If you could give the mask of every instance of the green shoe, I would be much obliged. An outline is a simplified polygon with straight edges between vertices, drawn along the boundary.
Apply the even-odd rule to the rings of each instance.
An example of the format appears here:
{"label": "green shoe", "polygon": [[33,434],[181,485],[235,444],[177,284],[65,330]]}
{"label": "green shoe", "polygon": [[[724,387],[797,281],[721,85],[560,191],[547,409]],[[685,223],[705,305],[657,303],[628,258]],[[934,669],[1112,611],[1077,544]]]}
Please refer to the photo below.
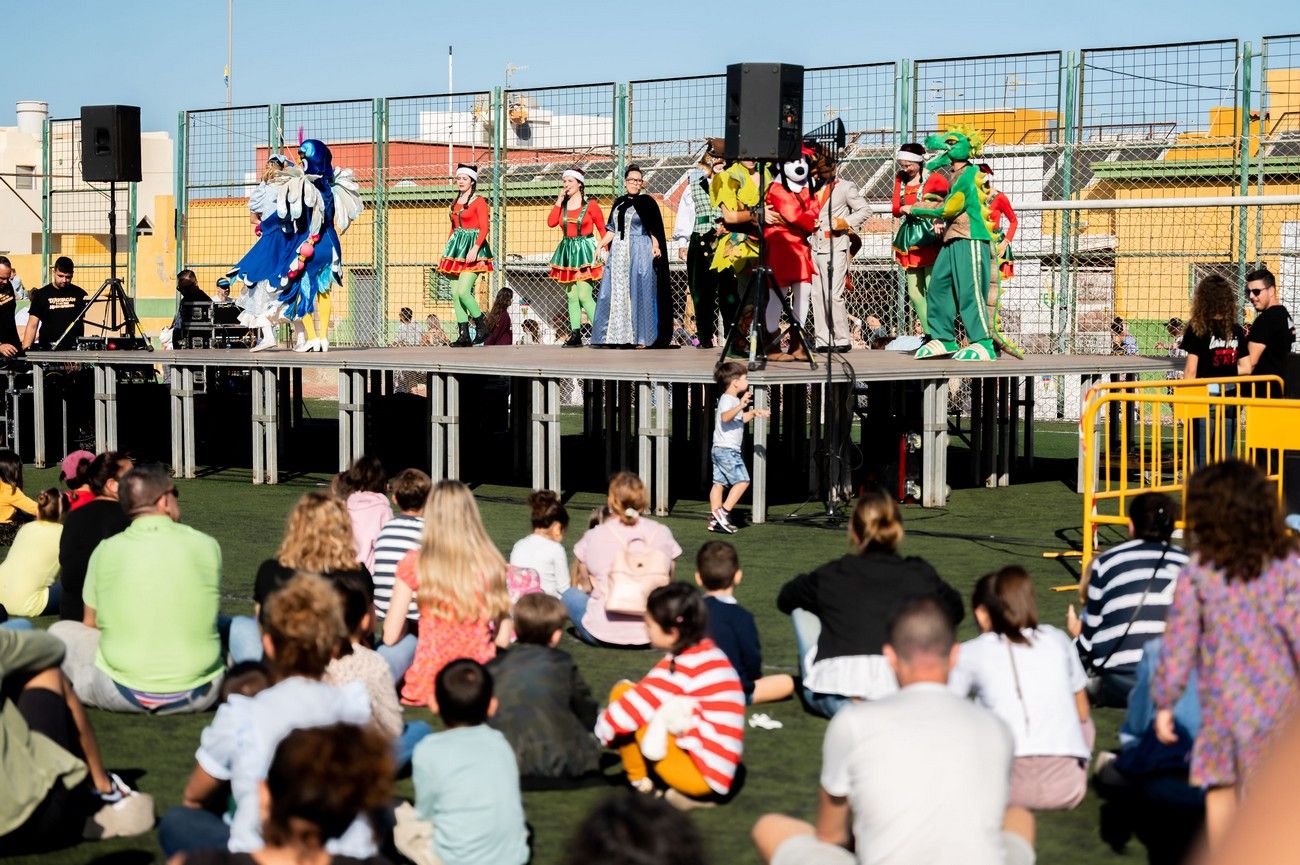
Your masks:
{"label": "green shoe", "polygon": [[915,352],[914,358],[919,359],[926,359],[946,356],[951,355],[958,350],[959,346],[955,341],[944,341],[937,339],[932,339]]}
{"label": "green shoe", "polygon": [[996,359],[992,340],[982,340],[972,343],[952,356],[954,361],[991,361]]}

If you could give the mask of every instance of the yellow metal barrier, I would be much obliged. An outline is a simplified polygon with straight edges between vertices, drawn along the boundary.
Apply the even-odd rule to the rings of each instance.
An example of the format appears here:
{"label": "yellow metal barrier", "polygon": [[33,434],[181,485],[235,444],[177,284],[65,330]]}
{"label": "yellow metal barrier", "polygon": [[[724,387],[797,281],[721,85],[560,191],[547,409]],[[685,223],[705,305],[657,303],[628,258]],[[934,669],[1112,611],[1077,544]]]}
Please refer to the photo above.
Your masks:
{"label": "yellow metal barrier", "polygon": [[[1236,457],[1267,468],[1282,497],[1281,463],[1283,451],[1300,449],[1300,401],[1254,397],[1248,394],[1282,382],[1275,376],[1251,376],[1228,380],[1182,380],[1105,383],[1090,390],[1081,418],[1083,494],[1083,560],[1085,568],[1095,553],[1097,528],[1103,525],[1126,525],[1128,499],[1145,492],[1164,492],[1182,501],[1187,476],[1196,465]],[[1209,387],[1234,387],[1233,395],[1211,394]]]}

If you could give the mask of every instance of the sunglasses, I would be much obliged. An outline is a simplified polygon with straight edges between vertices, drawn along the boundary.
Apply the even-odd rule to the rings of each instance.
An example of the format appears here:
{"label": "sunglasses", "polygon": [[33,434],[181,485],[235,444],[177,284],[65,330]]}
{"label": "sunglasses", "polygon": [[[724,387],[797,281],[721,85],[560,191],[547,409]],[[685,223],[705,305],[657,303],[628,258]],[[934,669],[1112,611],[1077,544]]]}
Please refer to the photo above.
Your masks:
{"label": "sunglasses", "polygon": [[1257,289],[1248,289],[1247,294],[1252,297],[1256,297],[1262,294],[1263,292],[1269,290],[1265,288],[1259,288]]}

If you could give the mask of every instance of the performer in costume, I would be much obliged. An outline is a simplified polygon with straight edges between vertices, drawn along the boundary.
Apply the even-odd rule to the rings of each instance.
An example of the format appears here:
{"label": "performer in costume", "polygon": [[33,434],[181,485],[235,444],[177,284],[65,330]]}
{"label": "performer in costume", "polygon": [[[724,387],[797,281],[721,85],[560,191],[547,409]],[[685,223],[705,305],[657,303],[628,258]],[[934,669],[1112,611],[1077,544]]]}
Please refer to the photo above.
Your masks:
{"label": "performer in costume", "polygon": [[[477,169],[461,163],[455,170],[455,181],[459,191],[449,210],[451,229],[437,272],[448,276],[451,281],[454,309],[458,330],[458,338],[449,344],[453,347],[464,347],[484,343],[489,329],[473,292],[479,275],[493,270],[493,254],[488,242],[489,210],[485,199],[477,193]],[[474,324],[474,336],[471,341],[469,330],[470,318]]]}
{"label": "performer in costume", "polygon": [[923,178],[924,148],[920,144],[908,143],[901,146],[896,156],[898,168],[895,178],[892,207],[893,217],[903,219],[893,239],[894,256],[904,271],[907,290],[914,311],[924,333],[928,335],[926,298],[928,279],[941,245],[940,239],[933,229],[932,221],[907,215],[904,208],[919,205],[932,206],[946,196],[949,186],[948,178],[943,173],[933,172]]}
{"label": "performer in costume", "polygon": [[599,204],[585,195],[585,174],[578,167],[563,171],[563,189],[549,215],[548,226],[562,229],[562,237],[550,261],[550,277],[566,287],[570,335],[563,345],[567,347],[581,347],[583,334],[582,313],[586,314],[589,328],[595,321],[596,307],[591,284],[601,280],[603,272],[597,249],[598,240],[603,242],[604,219]]}
{"label": "performer in costume", "polygon": [[[767,188],[764,216],[764,240],[767,264],[779,289],[790,298],[793,315],[792,329],[803,329],[809,309],[809,295],[814,269],[809,239],[816,228],[821,206],[808,187],[811,168],[810,150],[805,148],[798,159],[779,163],[777,180]],[[779,328],[782,306],[780,297],[771,294],[766,301],[765,325],[769,339],[768,350],[770,356],[781,353]],[[789,353],[796,358],[805,358],[802,345],[791,339]]]}
{"label": "performer in costume", "polygon": [[[990,193],[989,202],[990,217],[993,225],[996,245],[997,268],[1002,280],[1013,278],[1014,274],[1014,256],[1011,244],[1018,228],[1018,218],[1008,197],[995,184],[993,180],[994,173],[992,168],[986,163],[979,166],[982,173],[986,175],[985,181]],[[1001,227],[1004,218],[1008,224],[1004,232]]]}
{"label": "performer in costume", "polygon": [[665,234],[661,213],[656,199],[643,193],[644,181],[639,165],[630,164],[625,171],[625,194],[613,202],[602,245],[608,252],[595,317],[591,345],[658,347],[671,340],[672,322],[669,316],[667,334],[662,329],[662,312],[666,303],[664,287],[668,281]]}
{"label": "performer in costume", "polygon": [[[264,338],[253,348],[255,352],[276,346],[274,324],[280,316],[302,324],[306,339],[295,351],[328,351],[328,327],[331,314],[330,292],[334,284],[342,282],[340,237],[360,214],[364,207],[350,169],[334,170],[328,146],[317,140],[308,140],[299,145],[300,166],[280,171],[274,181],[278,184],[276,212],[262,223],[260,238],[240,262],[226,275],[240,280],[254,296],[245,309],[258,312]],[[320,316],[319,338],[313,312]]]}
{"label": "performer in costume", "polygon": [[[833,158],[823,148],[816,148],[812,176],[816,188],[814,193],[820,209],[816,230],[811,242],[815,271],[812,284],[816,350],[846,352],[851,349],[851,327],[844,300],[850,262],[862,245],[857,232],[871,211],[856,185],[849,180],[835,177]],[[826,313],[828,301],[830,309],[829,322]]]}
{"label": "performer in costume", "polygon": [[[697,167],[690,170],[684,179],[685,188],[677,210],[672,240],[678,245],[678,258],[686,262],[688,283],[696,320],[697,348],[712,349],[719,304],[719,274],[711,267],[720,234],[725,233],[721,220],[721,212],[711,200],[710,185],[716,169],[721,166],[723,141],[713,137],[707,141]],[[723,321],[728,324],[734,311],[734,297],[722,305]]]}
{"label": "performer in costume", "polygon": [[[756,162],[752,160],[730,162],[710,180],[710,200],[722,217],[722,231],[716,244],[711,268],[718,276],[718,295],[722,302],[724,334],[736,319],[737,313],[746,304],[741,294],[748,289],[750,271],[757,262],[759,251],[758,239],[760,227],[754,219],[754,209],[759,205],[761,176]],[[734,333],[732,351],[745,353],[744,334]]]}
{"label": "performer in costume", "polygon": [[[988,305],[992,273],[992,245],[994,235],[988,207],[989,191],[984,181],[985,175],[970,160],[972,155],[979,155],[984,141],[978,133],[960,128],[939,135],[930,135],[926,141],[927,148],[943,151],[925,166],[930,172],[951,165],[952,178],[948,194],[938,207],[903,206],[903,212],[924,219],[942,219],[946,224],[942,245],[930,276],[927,294],[929,328],[932,339],[920,348],[915,356],[920,359],[950,355],[956,360],[967,361],[991,360],[995,358],[995,340],[1020,358],[1024,354],[998,334],[996,298]],[[969,339],[968,347],[960,348],[956,340],[956,320],[959,311]]]}

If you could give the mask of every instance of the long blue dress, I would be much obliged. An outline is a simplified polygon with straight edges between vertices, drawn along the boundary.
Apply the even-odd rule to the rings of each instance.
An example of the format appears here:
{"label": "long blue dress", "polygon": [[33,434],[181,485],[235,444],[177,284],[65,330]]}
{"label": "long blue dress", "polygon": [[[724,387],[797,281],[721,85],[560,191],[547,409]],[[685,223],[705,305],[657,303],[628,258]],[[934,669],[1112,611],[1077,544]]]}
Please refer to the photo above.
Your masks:
{"label": "long blue dress", "polygon": [[[651,235],[647,233],[635,208],[627,204],[623,235],[615,234],[601,282],[591,343],[595,345],[633,345],[648,346],[656,341],[658,333],[656,298],[657,286]],[[606,226],[607,231],[618,232],[618,213],[616,209],[611,213]]]}

